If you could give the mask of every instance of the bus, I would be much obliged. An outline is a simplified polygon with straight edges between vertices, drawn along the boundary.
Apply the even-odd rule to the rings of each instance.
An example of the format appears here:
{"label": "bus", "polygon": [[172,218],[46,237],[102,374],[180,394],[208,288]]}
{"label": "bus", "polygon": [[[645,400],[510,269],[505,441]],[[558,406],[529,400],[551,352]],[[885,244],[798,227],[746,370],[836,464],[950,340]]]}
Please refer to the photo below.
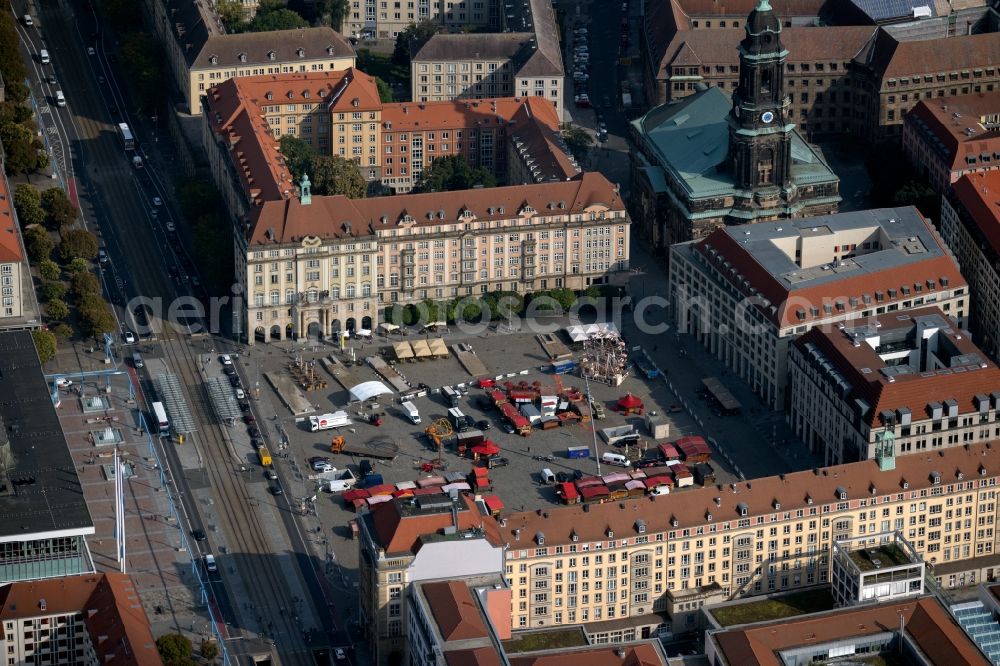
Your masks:
{"label": "bus", "polygon": [[126,151],[132,151],[135,147],[134,137],[127,123],[120,123],[118,125],[121,137]]}
{"label": "bus", "polygon": [[162,402],[154,402],[152,405],[154,418],[156,422],[158,430],[160,436],[168,436],[170,433],[170,427],[166,412]]}

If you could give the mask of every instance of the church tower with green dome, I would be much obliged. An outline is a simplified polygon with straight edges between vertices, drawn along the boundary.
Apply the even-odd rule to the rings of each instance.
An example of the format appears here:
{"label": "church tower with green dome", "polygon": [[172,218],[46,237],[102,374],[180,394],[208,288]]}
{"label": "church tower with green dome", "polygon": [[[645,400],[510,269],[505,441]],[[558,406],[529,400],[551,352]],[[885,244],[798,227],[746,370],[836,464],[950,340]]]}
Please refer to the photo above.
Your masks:
{"label": "church tower with green dome", "polygon": [[784,66],[788,52],[780,42],[781,22],[767,0],[760,0],[745,22],[746,35],[739,45],[740,73],[738,86],[732,97],[732,111],[729,120],[730,159],[737,189],[752,192],[769,188],[786,188],[790,185],[791,147],[794,125],[789,116],[790,100],[785,91],[784,80]]}

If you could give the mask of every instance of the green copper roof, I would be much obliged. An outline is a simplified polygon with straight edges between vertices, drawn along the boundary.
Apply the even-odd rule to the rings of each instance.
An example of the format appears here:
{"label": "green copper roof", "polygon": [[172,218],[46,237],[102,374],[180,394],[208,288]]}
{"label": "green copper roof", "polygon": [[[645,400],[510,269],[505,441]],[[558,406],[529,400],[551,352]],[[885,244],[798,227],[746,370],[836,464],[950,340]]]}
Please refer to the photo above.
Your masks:
{"label": "green copper roof", "polygon": [[762,12],[767,11],[772,11],[772,7],[768,1],[769,0],[759,0],[759,1],[754,11]]}

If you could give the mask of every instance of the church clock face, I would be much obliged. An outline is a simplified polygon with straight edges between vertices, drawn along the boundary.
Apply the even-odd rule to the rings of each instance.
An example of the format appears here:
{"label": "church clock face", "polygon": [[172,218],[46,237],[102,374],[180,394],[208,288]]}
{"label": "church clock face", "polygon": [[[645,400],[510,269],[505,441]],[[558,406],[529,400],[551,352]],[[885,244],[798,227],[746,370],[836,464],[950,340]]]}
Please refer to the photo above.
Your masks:
{"label": "church clock face", "polygon": [[761,116],[761,122],[767,124],[771,123],[774,119],[774,113],[771,111],[765,111]]}

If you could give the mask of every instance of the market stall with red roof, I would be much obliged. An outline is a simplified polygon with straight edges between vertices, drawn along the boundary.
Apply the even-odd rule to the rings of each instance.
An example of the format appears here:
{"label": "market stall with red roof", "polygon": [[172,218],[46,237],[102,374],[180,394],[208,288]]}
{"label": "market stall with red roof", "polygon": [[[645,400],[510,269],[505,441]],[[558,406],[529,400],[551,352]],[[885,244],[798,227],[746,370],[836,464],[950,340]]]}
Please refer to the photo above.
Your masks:
{"label": "market stall with red roof", "polygon": [[625,415],[635,414],[640,415],[643,413],[644,405],[642,400],[636,396],[628,392],[626,395],[619,399],[616,405],[616,410]]}

